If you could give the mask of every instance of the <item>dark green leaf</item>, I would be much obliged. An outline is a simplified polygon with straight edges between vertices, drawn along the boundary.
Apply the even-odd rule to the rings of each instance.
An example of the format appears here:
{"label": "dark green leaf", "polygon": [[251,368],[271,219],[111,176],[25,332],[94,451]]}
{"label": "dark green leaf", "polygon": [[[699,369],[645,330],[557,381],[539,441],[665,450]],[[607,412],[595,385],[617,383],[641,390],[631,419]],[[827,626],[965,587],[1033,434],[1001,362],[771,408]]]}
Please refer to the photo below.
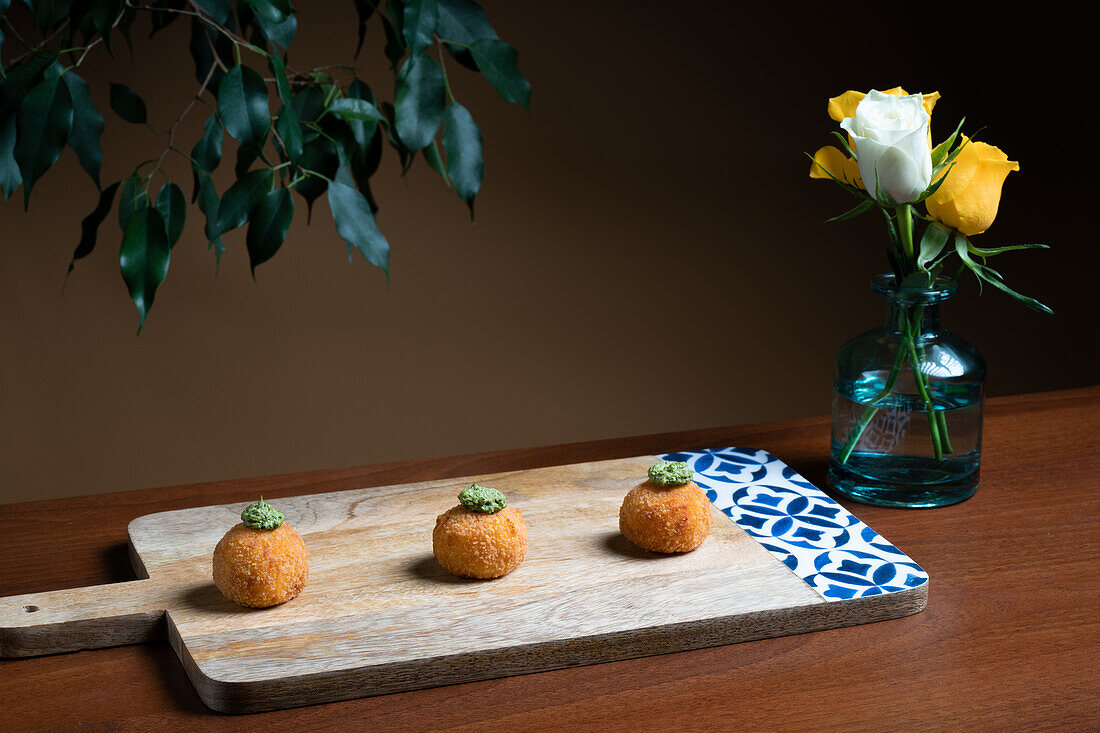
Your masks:
{"label": "dark green leaf", "polygon": [[135,211],[131,216],[124,231],[119,260],[122,276],[128,287],[130,295],[140,314],[139,333],[153,304],[156,291],[165,278],[169,266],[170,250],[163,219],[156,209],[146,206]]}
{"label": "dark green leaf", "polygon": [[154,0],[151,6],[152,10],[151,17],[152,30],[150,36],[154,35],[161,30],[168,26],[182,15],[177,12],[170,12],[183,9],[186,5],[186,0]]}
{"label": "dark green leaf", "polygon": [[452,41],[463,45],[446,44],[447,51],[461,64],[475,71],[479,70],[467,47],[478,40],[498,38],[481,7],[470,0],[438,0],[438,18],[437,31],[443,42]]}
{"label": "dark green leaf", "polygon": [[473,216],[474,199],[480,188],[483,174],[482,139],[480,131],[467,109],[454,102],[448,107],[444,122],[443,144],[447,157],[447,170],[458,194],[469,207]]}
{"label": "dark green leaf", "polygon": [[53,51],[42,51],[34,54],[26,61],[12,66],[0,83],[0,120],[17,111],[21,102],[31,88],[41,81],[43,73],[54,64],[59,55]]}
{"label": "dark green leaf", "polygon": [[166,228],[167,239],[169,247],[173,247],[182,234],[185,222],[187,203],[186,198],[181,189],[175,183],[167,182],[161,189],[157,197],[155,207],[162,217]]}
{"label": "dark green leaf", "polygon": [[405,0],[405,6],[403,12],[402,32],[407,46],[413,55],[420,53],[431,45],[436,28],[438,16],[437,0]]}
{"label": "dark green leaf", "polygon": [[112,207],[115,195],[120,183],[115,182],[102,191],[95,209],[86,217],[82,221],[81,227],[82,233],[80,241],[74,252],[68,268],[68,273],[73,270],[76,261],[85,257],[93,251],[96,245],[98,227],[108,216]]}
{"label": "dark green leaf", "polygon": [[275,44],[285,49],[292,43],[296,35],[298,23],[296,16],[292,14],[287,14],[279,21],[271,21],[264,15],[257,13],[256,20],[265,38]]}
{"label": "dark green leaf", "polygon": [[87,83],[73,72],[69,71],[63,77],[69,90],[73,107],[73,121],[68,143],[76,154],[81,165],[99,188],[99,177],[102,160],[101,139],[104,128],[104,119],[92,101]]}
{"label": "dark green leaf", "polygon": [[236,162],[234,170],[235,177],[238,179],[242,178],[249,170],[254,162],[260,157],[261,152],[256,146],[247,143],[243,143],[238,146],[236,156]]}
{"label": "dark green leaf", "polygon": [[375,10],[374,0],[354,0],[354,2],[358,16],[358,40],[355,55],[357,57],[361,50],[365,37],[367,22]]}
{"label": "dark green leaf", "polygon": [[276,120],[275,129],[282,143],[284,154],[288,160],[297,163],[303,152],[303,138],[300,126],[292,111],[284,107],[279,110]]}
{"label": "dark green leaf", "polygon": [[14,155],[17,136],[16,115],[11,115],[0,120],[0,188],[6,201],[22,182],[22,175]]}
{"label": "dark green leaf", "polygon": [[433,139],[431,143],[423,149],[423,155],[430,168],[435,171],[441,176],[448,188],[451,188],[451,182],[448,176],[445,164],[439,149],[437,142]]}
{"label": "dark green leaf", "polygon": [[270,117],[267,88],[262,76],[250,67],[238,65],[230,69],[223,79],[218,91],[218,109],[226,130],[232,137],[240,142],[251,143],[259,147],[263,147],[270,125]]}
{"label": "dark green leaf", "polygon": [[303,145],[303,152],[298,164],[303,171],[313,171],[324,177],[323,179],[313,175],[309,175],[294,186],[294,190],[304,197],[307,203],[307,223],[311,218],[311,214],[313,202],[324,193],[327,187],[326,177],[330,179],[335,176],[339,165],[339,158],[335,144],[325,137],[317,137]]}
{"label": "dark green leaf", "polygon": [[325,103],[324,94],[315,86],[308,86],[295,92],[292,98],[292,108],[298,120],[302,122],[314,122],[325,112]]}
{"label": "dark green leaf", "polygon": [[278,251],[286,237],[287,231],[293,216],[294,208],[292,196],[287,188],[279,188],[268,192],[260,199],[252,215],[247,234],[246,241],[251,267],[254,275],[256,266],[268,260]]}
{"label": "dark green leaf", "polygon": [[348,97],[343,97],[333,101],[327,110],[335,116],[343,120],[370,121],[378,122],[387,120],[382,112],[372,103],[364,99]]}
{"label": "dark green leaf", "polygon": [[388,277],[389,244],[376,226],[372,210],[366,198],[352,187],[334,180],[328,187],[328,201],[338,232],[348,245],[349,261],[352,255],[353,248],[361,253],[369,262],[382,269]]}
{"label": "dark green leaf", "polygon": [[110,104],[113,111],[125,121],[135,124],[145,124],[147,120],[147,110],[144,102],[139,95],[127,86],[112,82],[110,86]]}
{"label": "dark green leaf", "polygon": [[220,257],[226,248],[217,230],[218,222],[218,216],[220,201],[212,180],[208,174],[200,172],[198,176],[199,193],[198,198],[198,205],[206,220],[205,224],[204,233],[215,253],[216,259],[220,264]]}
{"label": "dark green leaf", "polygon": [[193,202],[197,198],[200,186],[200,171],[208,174],[215,170],[220,163],[223,153],[223,131],[216,114],[212,114],[204,124],[204,134],[191,150],[192,167],[195,184],[192,198]]}
{"label": "dark green leaf", "polygon": [[226,192],[219,203],[217,236],[241,226],[250,218],[251,213],[259,201],[272,187],[273,175],[270,169],[261,169],[255,171],[251,171],[237,181]]}
{"label": "dark green leaf", "polygon": [[280,100],[284,107],[293,108],[292,97],[289,81],[287,75],[284,61],[279,53],[274,53],[269,55],[269,64],[272,70],[276,85],[277,92]]}
{"label": "dark green leaf", "polygon": [[207,15],[217,23],[223,25],[229,20],[232,10],[229,0],[195,0],[195,4]]}
{"label": "dark green leaf", "polygon": [[134,176],[125,180],[119,200],[118,215],[120,227],[124,232],[129,219],[134,212],[149,205],[148,195],[139,177]]}
{"label": "dark green leaf", "polygon": [[387,58],[390,62],[390,68],[393,70],[404,55],[405,48],[403,39],[386,16],[380,14],[380,18],[382,22],[386,41],[384,52]]}
{"label": "dark green leaf", "polygon": [[483,39],[474,42],[469,49],[481,72],[504,99],[509,102],[521,104],[526,108],[530,107],[531,86],[519,70],[517,52],[512,46],[499,40]]}
{"label": "dark green leaf", "polygon": [[394,107],[397,134],[407,149],[414,152],[428,145],[435,135],[442,121],[446,104],[446,96],[443,74],[437,63],[430,57],[421,54],[410,57],[402,67],[397,78]]}
{"label": "dark green leaf", "polygon": [[34,184],[56,161],[65,145],[72,127],[73,117],[72,101],[67,85],[57,76],[46,78],[30,90],[20,105],[17,118],[17,141],[14,154],[22,175],[25,198],[25,207],[29,205],[29,200]]}
{"label": "dark green leaf", "polygon": [[[211,91],[217,93],[225,73],[215,61],[219,61],[227,68],[233,65],[233,43],[221,33],[211,28],[208,24],[194,17],[191,26],[190,52],[195,64],[195,78],[200,83],[206,82],[209,74],[210,80],[208,84]],[[236,26],[231,21],[230,29]]]}
{"label": "dark green leaf", "polygon": [[280,2],[274,2],[271,0],[242,0],[246,5],[250,6],[258,19],[265,19],[272,23],[279,23],[284,21],[292,11],[288,3]]}

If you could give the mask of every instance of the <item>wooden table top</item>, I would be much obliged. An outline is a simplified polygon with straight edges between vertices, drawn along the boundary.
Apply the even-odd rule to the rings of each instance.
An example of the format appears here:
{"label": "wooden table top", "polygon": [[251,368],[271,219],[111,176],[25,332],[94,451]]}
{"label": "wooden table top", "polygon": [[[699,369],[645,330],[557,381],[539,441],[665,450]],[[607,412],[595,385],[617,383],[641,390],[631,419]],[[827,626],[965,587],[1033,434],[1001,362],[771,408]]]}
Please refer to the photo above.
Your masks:
{"label": "wooden table top", "polygon": [[[995,399],[987,403],[981,484],[975,497],[959,505],[934,510],[899,510],[841,502],[923,566],[931,576],[928,607],[918,615],[890,621],[722,647],[246,716],[211,713],[199,699],[167,642],[0,662],[0,730],[50,730],[84,726],[114,729],[236,729],[262,725],[265,730],[428,729],[832,730],[1035,729],[1096,730],[1100,722],[1100,386],[1075,390]],[[126,552],[126,525],[136,516],[171,509],[373,486],[731,444],[769,450],[817,485],[824,486],[829,421],[826,417],[678,433],[0,506],[0,596],[135,579]]]}

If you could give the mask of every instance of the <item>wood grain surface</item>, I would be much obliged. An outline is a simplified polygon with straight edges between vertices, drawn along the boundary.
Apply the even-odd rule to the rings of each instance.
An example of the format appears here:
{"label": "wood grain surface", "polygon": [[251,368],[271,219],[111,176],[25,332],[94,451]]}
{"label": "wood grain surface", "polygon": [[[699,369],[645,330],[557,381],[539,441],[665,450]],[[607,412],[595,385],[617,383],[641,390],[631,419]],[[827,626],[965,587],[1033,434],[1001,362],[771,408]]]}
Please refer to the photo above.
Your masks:
{"label": "wood grain surface", "polygon": [[[1100,646],[1100,563],[1095,552],[1100,536],[1100,387],[991,400],[987,407],[981,487],[972,499],[952,507],[914,512],[841,502],[921,564],[935,580],[929,604],[923,613],[886,622],[671,654],[258,714],[244,718],[213,713],[198,698],[173,650],[164,642],[0,662],[0,730],[64,730],[79,727],[116,730],[236,730],[247,724],[271,730],[342,730],[366,727],[388,730],[841,730],[1095,730],[1100,724],[1100,696],[1096,695]],[[0,596],[135,580],[127,554],[125,525],[150,512],[303,494],[479,474],[719,445],[745,445],[769,450],[817,485],[824,485],[829,419],[810,419],[431,460],[0,506]]]}
{"label": "wood grain surface", "polygon": [[[0,656],[28,656],[151,640],[162,627],[204,702],[217,711],[243,713],[360,697],[684,650],[837,627],[907,615],[923,609],[928,586],[871,597],[828,602],[713,506],[713,530],[701,547],[687,554],[662,555],[637,549],[618,532],[618,505],[658,458],[647,456],[285,498],[277,505],[306,541],[310,554],[310,582],[295,601],[269,609],[243,609],[222,596],[210,578],[211,551],[227,529],[237,523],[244,503],[145,514],[129,524],[131,556],[144,580],[0,598]],[[533,545],[520,568],[494,582],[458,579],[440,567],[432,555],[431,532],[437,515],[455,504],[457,493],[476,480],[500,489],[524,515]]]}

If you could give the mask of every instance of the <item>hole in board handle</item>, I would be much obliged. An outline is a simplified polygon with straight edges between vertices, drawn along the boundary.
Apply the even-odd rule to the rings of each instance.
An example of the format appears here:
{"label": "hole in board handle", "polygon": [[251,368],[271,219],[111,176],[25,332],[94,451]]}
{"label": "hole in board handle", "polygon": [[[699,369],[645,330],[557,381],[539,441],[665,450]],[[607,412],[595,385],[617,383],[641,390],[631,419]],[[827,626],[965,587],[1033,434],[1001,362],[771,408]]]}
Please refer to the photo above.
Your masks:
{"label": "hole in board handle", "polygon": [[22,607],[22,611],[29,613],[35,612],[39,610],[39,607],[34,605],[27,605]]}

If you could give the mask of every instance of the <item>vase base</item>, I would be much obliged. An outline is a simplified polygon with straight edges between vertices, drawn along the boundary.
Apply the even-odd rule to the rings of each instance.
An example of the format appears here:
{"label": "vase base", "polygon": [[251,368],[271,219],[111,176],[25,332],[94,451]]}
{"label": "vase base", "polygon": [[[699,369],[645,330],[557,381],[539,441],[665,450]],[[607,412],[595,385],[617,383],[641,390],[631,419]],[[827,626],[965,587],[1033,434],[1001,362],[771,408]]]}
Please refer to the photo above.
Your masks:
{"label": "vase base", "polygon": [[903,470],[892,471],[886,476],[872,478],[853,471],[850,466],[832,460],[829,465],[828,480],[831,487],[839,493],[854,500],[873,505],[909,508],[931,508],[956,504],[969,498],[975,493],[978,483],[978,471],[976,465],[972,472],[948,480],[931,483],[915,483],[905,480],[907,471]]}

